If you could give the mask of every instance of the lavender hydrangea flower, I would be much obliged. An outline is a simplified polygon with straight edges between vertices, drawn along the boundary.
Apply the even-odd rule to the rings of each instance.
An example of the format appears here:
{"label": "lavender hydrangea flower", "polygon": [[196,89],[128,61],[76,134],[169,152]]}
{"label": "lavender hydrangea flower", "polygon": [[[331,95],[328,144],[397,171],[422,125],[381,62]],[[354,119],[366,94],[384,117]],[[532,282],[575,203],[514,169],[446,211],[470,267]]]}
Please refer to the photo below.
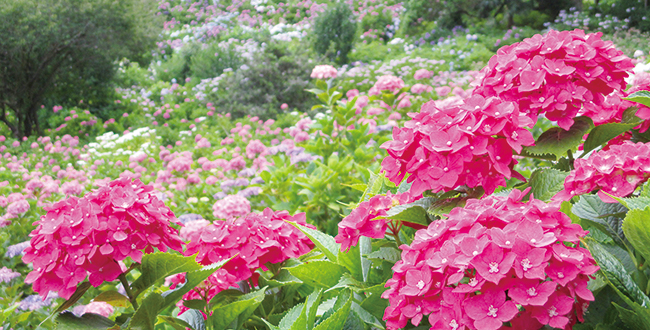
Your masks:
{"label": "lavender hydrangea flower", "polygon": [[30,245],[30,241],[26,241],[20,243],[9,246],[8,246],[6,251],[5,256],[9,258],[12,258],[19,255],[22,255],[24,250]]}
{"label": "lavender hydrangea flower", "polygon": [[262,191],[263,190],[259,187],[248,187],[238,192],[237,195],[247,198],[251,197],[252,196],[259,195]]}
{"label": "lavender hydrangea flower", "polygon": [[218,192],[213,195],[213,199],[214,198],[218,200],[220,200],[226,197],[228,195],[225,192],[221,191],[222,192]]}
{"label": "lavender hydrangea flower", "polygon": [[254,169],[250,168],[246,168],[244,169],[238,173],[238,176],[243,177],[250,177],[255,175],[256,173],[256,171]]}
{"label": "lavender hydrangea flower", "polygon": [[6,267],[4,267],[0,269],[0,282],[8,283],[13,279],[20,276],[21,274],[10,269]]}
{"label": "lavender hydrangea flower", "polygon": [[257,184],[261,184],[265,182],[264,181],[261,177],[256,177],[251,180],[251,185]]}
{"label": "lavender hydrangea flower", "polygon": [[193,214],[189,213],[191,214],[184,214],[178,217],[178,219],[181,223],[185,224],[191,221],[199,220],[204,218],[201,215],[197,214]]}
{"label": "lavender hydrangea flower", "polygon": [[58,297],[57,293],[50,291],[47,296],[46,299],[42,299],[39,295],[32,295],[28,296],[20,302],[20,306],[18,308],[21,310],[29,310],[33,311],[47,306],[51,305],[53,299]]}

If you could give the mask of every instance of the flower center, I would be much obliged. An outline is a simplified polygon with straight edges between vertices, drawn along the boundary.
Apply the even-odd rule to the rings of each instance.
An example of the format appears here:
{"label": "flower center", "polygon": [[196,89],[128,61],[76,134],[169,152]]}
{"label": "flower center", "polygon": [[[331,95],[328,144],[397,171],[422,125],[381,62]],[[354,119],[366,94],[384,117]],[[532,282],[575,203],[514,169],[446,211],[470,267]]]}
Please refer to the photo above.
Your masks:
{"label": "flower center", "polygon": [[554,317],[560,314],[557,313],[556,307],[551,307],[548,312],[550,317]]}
{"label": "flower center", "polygon": [[456,320],[454,318],[449,324],[449,325],[452,329],[453,330],[459,329],[458,328],[459,326]]}
{"label": "flower center", "polygon": [[422,280],[421,280],[417,283],[417,287],[421,290],[424,288],[425,284],[426,283]]}
{"label": "flower center", "polygon": [[498,273],[499,271],[498,264],[495,262],[491,262],[489,265],[490,269],[489,270],[490,273]]}
{"label": "flower center", "polygon": [[487,317],[488,316],[495,317],[496,319],[497,315],[498,309],[494,307],[492,306],[494,305],[490,305],[488,309]]}
{"label": "flower center", "polygon": [[524,258],[520,263],[523,268],[524,271],[526,271],[533,267],[532,266],[529,259],[528,258]]}
{"label": "flower center", "polygon": [[526,291],[528,295],[532,297],[532,296],[536,296],[537,294],[536,289],[533,287],[530,288]]}

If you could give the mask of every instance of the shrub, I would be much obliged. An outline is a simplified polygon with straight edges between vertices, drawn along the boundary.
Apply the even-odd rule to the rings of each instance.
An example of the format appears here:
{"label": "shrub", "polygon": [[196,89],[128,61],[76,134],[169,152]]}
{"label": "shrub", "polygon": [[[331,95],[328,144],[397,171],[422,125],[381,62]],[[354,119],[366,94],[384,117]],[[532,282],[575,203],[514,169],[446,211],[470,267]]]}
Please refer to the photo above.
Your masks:
{"label": "shrub", "polygon": [[326,11],[316,18],[314,25],[314,50],[320,54],[324,55],[329,59],[341,63],[347,63],[348,60],[347,55],[353,47],[356,28],[355,18],[353,13],[346,4],[340,3]]}

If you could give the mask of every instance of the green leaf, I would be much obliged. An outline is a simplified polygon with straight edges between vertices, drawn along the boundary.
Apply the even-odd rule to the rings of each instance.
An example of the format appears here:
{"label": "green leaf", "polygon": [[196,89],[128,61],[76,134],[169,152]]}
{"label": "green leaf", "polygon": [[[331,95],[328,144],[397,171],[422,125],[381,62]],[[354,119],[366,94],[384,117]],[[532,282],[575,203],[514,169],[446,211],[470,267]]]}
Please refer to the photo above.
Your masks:
{"label": "green leaf", "polygon": [[265,287],[251,293],[241,296],[234,302],[213,309],[213,313],[210,317],[214,329],[227,329],[230,325],[234,323],[236,324],[235,329],[239,329],[244,322],[249,318],[265,298],[265,292],[267,288]]}
{"label": "green leaf", "polygon": [[340,248],[340,244],[336,243],[335,238],[329,235],[319,231],[298,224],[294,222],[286,221],[288,223],[297,228],[307,236],[328,258],[330,260],[335,262],[338,260],[337,256],[339,252]]}
{"label": "green leaf", "polygon": [[360,249],[360,245],[350,247],[348,251],[344,252],[340,252],[337,257],[338,264],[345,267],[356,279],[361,280],[363,279],[362,260]]}
{"label": "green leaf", "polygon": [[367,200],[372,196],[378,194],[381,190],[385,176],[383,172],[379,174],[375,174],[375,173],[369,170],[370,178],[367,185],[368,187],[366,191],[362,196],[361,201]]}
{"label": "green leaf", "polygon": [[306,283],[314,286],[328,288],[336,284],[341,277],[347,270],[346,268],[330,261],[319,260],[317,261],[312,261],[292,267],[284,268],[287,270],[294,276]]}
{"label": "green leaf", "polygon": [[130,301],[127,297],[114,290],[109,290],[111,291],[106,291],[101,293],[92,300],[95,301],[100,301],[105,302],[115,307],[126,307],[130,306]]}
{"label": "green leaf", "polygon": [[619,315],[624,324],[633,330],[646,330],[650,329],[650,319],[644,317],[636,312],[626,309],[615,303],[612,303],[619,312]]}
{"label": "green leaf", "polygon": [[622,99],[642,104],[650,107],[650,91],[638,91]]}
{"label": "green leaf", "polygon": [[368,275],[371,266],[371,262],[364,256],[372,252],[372,245],[371,241],[369,237],[362,236],[359,240],[359,250],[361,261],[362,279],[365,283],[368,279]]}
{"label": "green leaf", "polygon": [[372,252],[368,255],[368,259],[378,259],[385,260],[392,263],[395,263],[401,259],[401,253],[399,249],[392,247],[382,247],[377,251]]}
{"label": "green leaf", "polygon": [[306,309],[304,303],[300,303],[292,308],[287,313],[280,321],[276,329],[286,330],[293,329],[293,326],[297,324],[298,326],[303,325],[302,329],[306,329]]}
{"label": "green leaf", "polygon": [[218,293],[218,294],[211,298],[207,305],[208,305],[211,310],[217,307],[229,304],[238,300],[244,293],[237,289],[227,289]]}
{"label": "green leaf", "polygon": [[584,144],[583,149],[583,153],[585,154],[593,150],[606,143],[612,139],[622,134],[639,125],[640,119],[639,122],[629,123],[609,123],[600,125],[591,130]]}
{"label": "green leaf", "polygon": [[[285,269],[281,269],[279,273],[268,280],[265,280],[264,284],[259,285],[269,286],[270,288],[287,286],[288,285],[300,285],[304,283],[292,275]],[[264,277],[260,277],[260,281],[262,281]]]}
{"label": "green leaf", "polygon": [[207,303],[202,299],[190,299],[192,300],[187,300],[183,301],[183,305],[186,307],[193,309],[202,310],[207,306]]}
{"label": "green leaf", "polygon": [[148,254],[143,256],[140,268],[141,274],[139,278],[133,282],[131,286],[136,296],[137,296],[149,287],[168,276],[184,272],[189,272],[202,268],[195,260],[195,256],[191,256],[187,257],[175,254],[160,252]]}
{"label": "green leaf", "polygon": [[429,225],[429,220],[427,216],[427,210],[433,203],[435,199],[431,197],[426,197],[411,203],[402,205],[398,205],[388,210],[387,215],[383,218],[394,220],[398,220],[411,223],[418,224],[425,226]]}
{"label": "green leaf", "polygon": [[58,313],[67,309],[75,304],[91,286],[91,285],[87,280],[79,285],[75,291],[68,300],[67,300],[60,306],[55,310],[54,314]]}
{"label": "green leaf", "polygon": [[178,286],[176,289],[167,291],[163,293],[164,301],[163,307],[171,306],[181,299],[183,295],[193,289],[202,282],[215,272],[231,259],[226,260],[222,261],[211,265],[205,266],[198,270],[193,271],[186,274],[186,281],[182,286]]}
{"label": "green leaf", "polygon": [[625,198],[621,199],[624,201],[624,205],[630,210],[635,209],[640,209],[642,210],[649,206],[650,206],[650,198],[645,196],[638,196],[640,197]]}
{"label": "green leaf", "polygon": [[171,326],[176,330],[186,330],[188,328],[195,330],[204,330],[206,329],[204,320],[202,315],[199,311],[192,309],[186,311],[178,317],[175,317],[163,315],[159,315],[158,318]]}
{"label": "green leaf", "polygon": [[158,314],[164,308],[165,300],[158,292],[152,292],[142,302],[129,322],[129,329],[144,330],[154,330]]}
{"label": "green leaf", "polygon": [[324,289],[320,289],[315,291],[307,297],[307,300],[305,306],[306,318],[306,322],[307,330],[313,329],[313,325],[316,318],[317,311],[321,301],[323,290]]}
{"label": "green leaf", "polygon": [[353,277],[348,273],[344,273],[337,284],[327,289],[325,292],[329,292],[338,289],[342,288],[346,288],[352,290],[356,292],[363,292],[366,287],[364,283],[358,280]]}
{"label": "green leaf", "polygon": [[531,192],[535,198],[544,201],[548,201],[558,192],[564,189],[564,180],[570,173],[550,168],[540,168],[533,172],[529,180],[531,188]]}
{"label": "green leaf", "polygon": [[576,216],[590,224],[595,226],[603,232],[609,234],[619,245],[624,245],[624,235],[622,227],[622,216],[627,210],[623,205],[615,203],[605,203],[596,195],[582,195],[577,203],[573,207],[571,211]]}
{"label": "green leaf", "polygon": [[633,209],[628,212],[623,223],[623,231],[626,237],[636,250],[643,256],[645,260],[650,260],[650,207],[643,210]]}
{"label": "green leaf", "polygon": [[343,186],[349,187],[353,189],[358,191],[365,192],[367,188],[367,186],[368,185],[359,183],[357,184],[340,184]]}
{"label": "green leaf", "polygon": [[385,328],[381,321],[376,317],[369,312],[364,309],[358,304],[355,302],[353,302],[351,308],[359,317],[365,323],[370,325],[375,328],[380,329],[385,329]]}
{"label": "green leaf", "polygon": [[574,123],[568,131],[565,130],[559,127],[554,127],[542,133],[533,146],[523,148],[529,153],[535,155],[542,155],[547,154],[554,155],[557,159],[567,154],[567,151],[576,149],[582,142],[583,136],[589,132],[594,125],[592,119],[582,116],[574,119]]}
{"label": "green leaf", "polygon": [[109,319],[103,316],[96,314],[90,313],[86,313],[79,317],[76,316],[72,313],[67,311],[58,315],[55,320],[56,322],[56,329],[63,330],[97,329],[107,329],[114,326],[116,324]]}
{"label": "green leaf", "polygon": [[351,296],[344,305],[333,313],[333,314],[313,328],[315,330],[341,330],[345,324],[345,322],[349,315],[352,302]]}
{"label": "green leaf", "polygon": [[650,299],[637,285],[631,277],[626,271],[624,267],[618,259],[612,255],[599,243],[592,239],[588,239],[586,243],[595,260],[600,268],[600,272],[604,275],[605,279],[617,290],[621,292],[623,296],[628,298],[646,308],[650,306]]}

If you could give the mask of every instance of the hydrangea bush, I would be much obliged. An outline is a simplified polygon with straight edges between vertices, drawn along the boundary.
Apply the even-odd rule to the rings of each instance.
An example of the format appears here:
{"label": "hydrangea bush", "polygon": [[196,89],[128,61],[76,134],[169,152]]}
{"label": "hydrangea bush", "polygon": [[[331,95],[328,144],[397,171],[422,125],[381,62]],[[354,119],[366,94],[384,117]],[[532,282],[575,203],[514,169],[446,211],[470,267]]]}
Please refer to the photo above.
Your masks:
{"label": "hydrangea bush", "polygon": [[[322,104],[312,108],[316,115],[290,113],[271,120],[249,117],[233,120],[229,114],[217,114],[213,103],[199,103],[189,87],[176,83],[151,87],[155,95],[132,96],[132,105],[149,116],[156,129],[144,128],[117,134],[106,134],[84,147],[70,134],[58,139],[40,138],[34,142],[0,141],[4,154],[0,204],[3,224],[22,237],[32,230],[30,241],[11,239],[5,255],[17,267],[0,269],[0,282],[22,302],[3,307],[0,321],[14,309],[38,311],[49,305],[54,317],[43,320],[45,326],[111,328],[274,329],[415,328],[448,329],[641,328],[650,322],[647,288],[650,233],[644,221],[650,216],[647,175],[647,111],[650,100],[646,75],[637,74],[626,89],[633,62],[599,35],[577,31],[547,32],[500,49],[484,69],[445,84],[442,75],[422,68],[411,78],[383,71],[369,88],[348,89],[340,71],[329,65],[316,66],[312,73],[315,88],[309,90]],[[38,217],[41,207],[45,211],[33,228],[23,224]],[[125,114],[119,122],[126,125],[133,115]],[[24,149],[32,155],[13,156]]]}

